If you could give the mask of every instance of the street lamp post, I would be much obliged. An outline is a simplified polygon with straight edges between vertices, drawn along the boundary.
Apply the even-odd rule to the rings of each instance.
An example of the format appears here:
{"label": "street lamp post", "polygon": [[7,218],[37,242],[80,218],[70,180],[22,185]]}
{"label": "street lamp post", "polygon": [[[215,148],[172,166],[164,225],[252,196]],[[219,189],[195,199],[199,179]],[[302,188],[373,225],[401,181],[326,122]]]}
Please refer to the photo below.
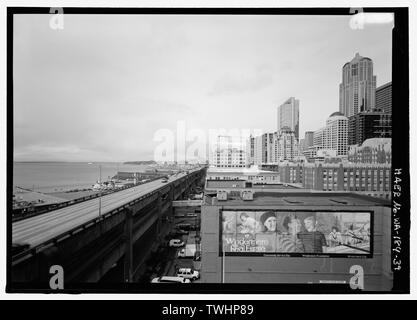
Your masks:
{"label": "street lamp post", "polygon": [[[101,188],[102,184],[101,177],[101,164],[99,164],[99,180],[98,182],[100,187],[99,196],[99,209],[98,207],[99,215],[99,219],[101,216]],[[90,163],[88,164],[92,164],[94,163]]]}
{"label": "street lamp post", "polygon": [[222,257],[222,283],[225,283],[225,248],[223,239],[222,238],[223,243],[222,244],[222,252],[223,250]]}

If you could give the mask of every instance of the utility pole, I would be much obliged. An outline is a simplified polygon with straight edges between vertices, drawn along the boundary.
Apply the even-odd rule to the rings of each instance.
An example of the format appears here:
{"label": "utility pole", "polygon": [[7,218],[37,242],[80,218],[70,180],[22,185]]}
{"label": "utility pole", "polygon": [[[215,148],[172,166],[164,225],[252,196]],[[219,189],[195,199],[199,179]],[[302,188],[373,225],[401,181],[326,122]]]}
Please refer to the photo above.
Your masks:
{"label": "utility pole", "polygon": [[101,217],[101,198],[102,192],[101,188],[102,184],[101,177],[101,163],[99,166],[99,179],[100,187],[99,202],[99,217]]}
{"label": "utility pole", "polygon": [[225,253],[224,242],[222,245],[223,254],[222,255],[222,283],[225,283]]}
{"label": "utility pole", "polygon": [[133,218],[133,214],[132,210],[128,208],[125,212],[125,236],[124,234],[125,242],[125,246],[124,269],[124,283],[128,283],[132,282],[133,278],[133,272],[132,274],[133,266],[133,245],[132,240],[133,242],[132,236]]}

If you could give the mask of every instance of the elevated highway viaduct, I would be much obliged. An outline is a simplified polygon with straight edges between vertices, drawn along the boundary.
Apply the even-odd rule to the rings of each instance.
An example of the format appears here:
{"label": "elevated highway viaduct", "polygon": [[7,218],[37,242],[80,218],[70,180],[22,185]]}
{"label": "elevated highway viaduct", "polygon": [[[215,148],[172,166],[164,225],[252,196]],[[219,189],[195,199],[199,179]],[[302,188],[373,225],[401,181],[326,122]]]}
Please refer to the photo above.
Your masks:
{"label": "elevated highway viaduct", "polygon": [[170,176],[167,183],[160,179],[141,185],[66,207],[13,223],[12,228],[12,243],[24,249],[13,256],[9,248],[11,264],[11,287],[23,288],[28,284],[49,288],[50,266],[57,265],[62,266],[66,284],[77,283],[96,283],[116,265],[122,261],[123,275],[119,282],[136,282],[144,268],[144,262],[151,252],[162,242],[173,226],[173,201],[188,198],[188,194],[197,186],[204,186],[206,168],[200,168]]}

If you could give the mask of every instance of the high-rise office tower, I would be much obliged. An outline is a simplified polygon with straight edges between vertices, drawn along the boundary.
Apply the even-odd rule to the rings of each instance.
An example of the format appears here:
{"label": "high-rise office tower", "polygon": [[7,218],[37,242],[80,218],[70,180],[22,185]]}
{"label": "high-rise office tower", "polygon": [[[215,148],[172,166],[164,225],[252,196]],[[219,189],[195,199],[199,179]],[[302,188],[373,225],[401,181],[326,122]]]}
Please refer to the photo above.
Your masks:
{"label": "high-rise office tower", "polygon": [[316,152],[323,149],[329,150],[333,150],[336,152],[336,156],[342,156],[347,155],[348,149],[348,118],[339,112],[333,112],[326,121],[326,126],[318,130],[313,133],[313,146]]}
{"label": "high-rise office tower", "polygon": [[306,149],[305,144],[305,139],[300,139],[299,142],[299,146],[300,152],[302,152]]}
{"label": "high-rise office tower", "polygon": [[293,97],[290,98],[277,108],[277,134],[279,135],[283,128],[288,128],[293,131],[298,142],[299,136],[299,101]]}
{"label": "high-rise office tower", "polygon": [[267,136],[267,160],[266,158],[267,163],[274,163],[276,159],[275,154],[276,148],[277,147],[273,144],[276,143],[276,138],[275,140],[276,133],[268,133]]}
{"label": "high-rise office tower", "polygon": [[254,142],[254,164],[257,165],[267,163],[268,156],[268,133],[265,133],[260,136],[255,137]]}
{"label": "high-rise office tower", "polygon": [[386,113],[392,113],[392,83],[390,82],[376,88],[376,105],[375,103],[376,109],[377,109],[381,110]]}
{"label": "high-rise office tower", "polygon": [[278,137],[277,144],[278,157],[277,161],[293,161],[299,154],[299,148],[298,141],[295,136],[295,133],[288,127],[283,127]]}
{"label": "high-rise office tower", "polygon": [[348,118],[339,112],[333,112],[330,116],[326,121],[326,125],[324,135],[324,145],[325,149],[330,149],[336,151],[336,156],[347,155],[348,151]]}
{"label": "high-rise office tower", "polygon": [[366,140],[372,138],[392,138],[392,124],[391,113],[387,113],[382,111],[375,111],[373,112],[362,112],[355,115],[349,118],[349,129],[348,144],[353,145],[362,144]]}
{"label": "high-rise office tower", "polygon": [[306,131],[305,133],[304,144],[304,148],[307,149],[312,146],[313,146],[314,140],[314,132],[312,131]]}
{"label": "high-rise office tower", "polygon": [[248,167],[254,164],[255,150],[255,137],[251,135],[247,138],[246,143],[246,166]]}
{"label": "high-rise office tower", "polygon": [[323,149],[325,146],[325,142],[324,144],[325,138],[325,129],[324,127],[314,131],[313,136],[313,146],[318,150]]}
{"label": "high-rise office tower", "polygon": [[339,88],[339,111],[346,116],[349,117],[360,112],[374,110],[375,105],[376,76],[373,75],[373,64],[372,60],[366,57],[362,57],[357,52],[355,56],[351,61],[346,63],[343,67],[342,78],[342,82]]}

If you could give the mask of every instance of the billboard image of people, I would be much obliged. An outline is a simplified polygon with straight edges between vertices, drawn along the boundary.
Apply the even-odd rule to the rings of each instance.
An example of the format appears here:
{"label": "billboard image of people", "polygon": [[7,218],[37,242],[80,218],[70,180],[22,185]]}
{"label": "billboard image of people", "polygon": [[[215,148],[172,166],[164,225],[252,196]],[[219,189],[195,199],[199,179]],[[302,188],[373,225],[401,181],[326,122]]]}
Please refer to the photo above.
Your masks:
{"label": "billboard image of people", "polygon": [[259,232],[261,227],[258,220],[255,217],[255,212],[242,212],[236,217],[237,219],[237,232],[240,233],[244,234],[249,233],[253,234]]}
{"label": "billboard image of people", "polygon": [[222,230],[221,252],[228,254],[250,254],[254,253],[273,254],[287,256],[321,255],[342,256],[368,256],[372,255],[371,246],[371,212],[331,212],[283,211],[269,210],[267,211],[222,211]]}

